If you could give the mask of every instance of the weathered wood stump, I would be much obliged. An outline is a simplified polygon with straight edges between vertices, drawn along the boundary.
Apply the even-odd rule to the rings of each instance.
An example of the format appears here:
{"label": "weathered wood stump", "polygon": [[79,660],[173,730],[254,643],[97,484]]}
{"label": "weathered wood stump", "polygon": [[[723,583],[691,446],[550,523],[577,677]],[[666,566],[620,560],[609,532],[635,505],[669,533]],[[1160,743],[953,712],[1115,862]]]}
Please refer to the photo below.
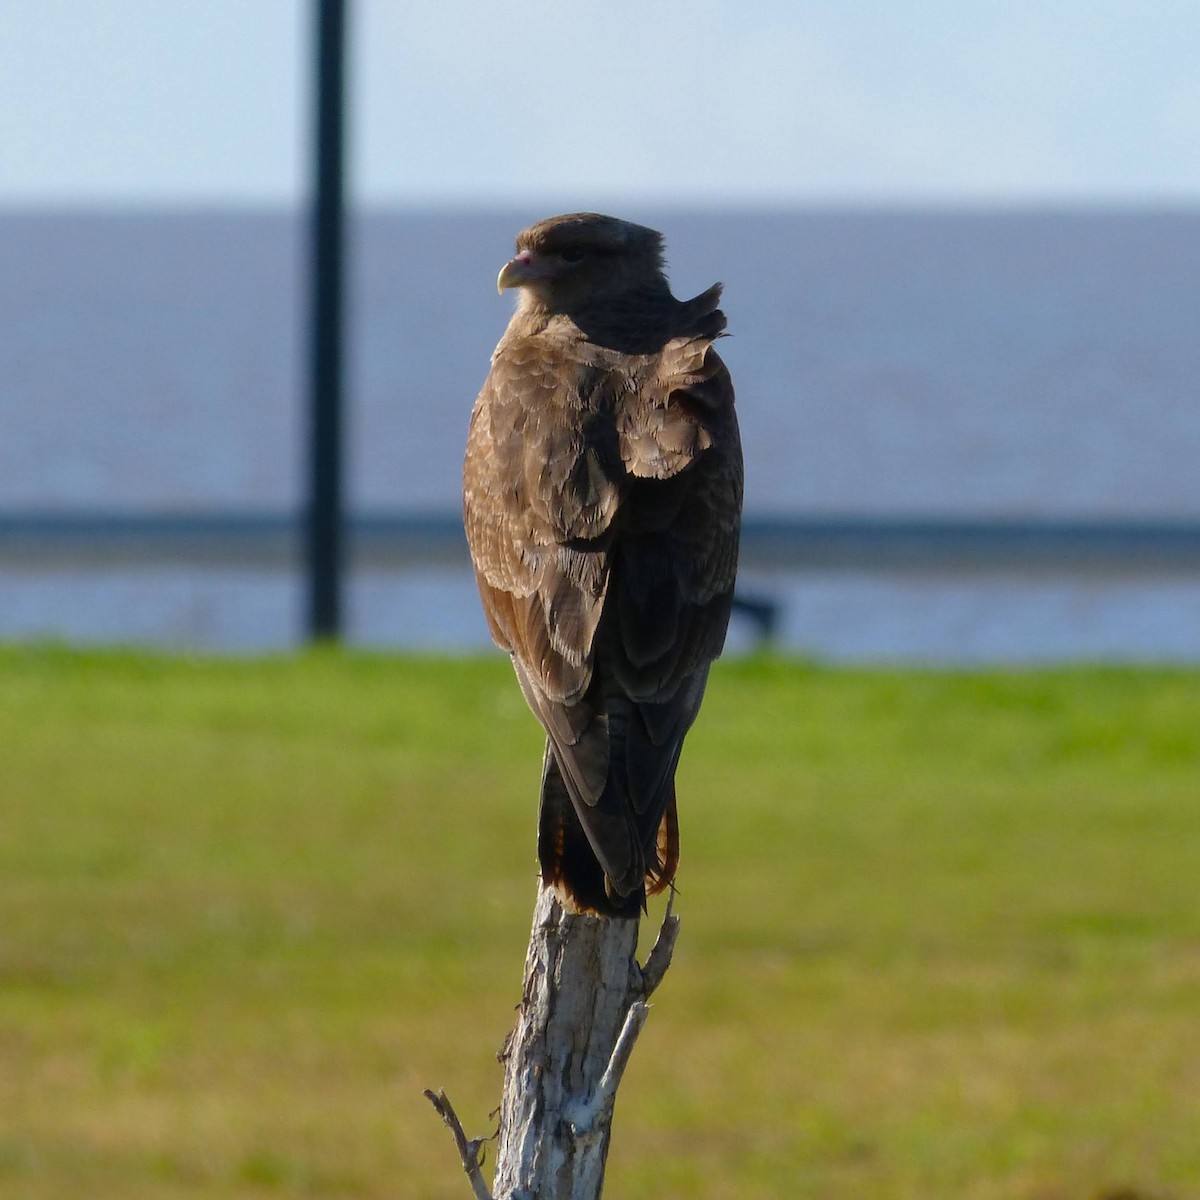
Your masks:
{"label": "weathered wood stump", "polygon": [[442,1093],[425,1092],[452,1131],[477,1200],[598,1200],[602,1192],[616,1093],[649,1009],[647,1001],[668,968],[679,926],[670,906],[644,967],[636,959],[638,921],[603,918],[568,911],[554,891],[539,885],[517,1022],[501,1054],[505,1067],[495,1178],[490,1193],[481,1175],[480,1140],[467,1140],[453,1109]]}

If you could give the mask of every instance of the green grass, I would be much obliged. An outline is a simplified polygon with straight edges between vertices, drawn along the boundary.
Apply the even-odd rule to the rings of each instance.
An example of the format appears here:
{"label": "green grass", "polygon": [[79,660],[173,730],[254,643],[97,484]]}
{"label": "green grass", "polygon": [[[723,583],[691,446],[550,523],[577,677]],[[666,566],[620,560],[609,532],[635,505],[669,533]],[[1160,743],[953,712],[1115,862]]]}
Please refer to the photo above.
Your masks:
{"label": "green grass", "polygon": [[[982,674],[827,670],[783,661],[720,664],[680,774],[682,940],[620,1093],[607,1193],[615,1199],[1052,1200],[1200,1195],[1200,671],[1090,669]],[[322,653],[247,663],[13,648],[0,652],[0,1196],[31,1200],[316,1197],[459,1199],[469,1190],[422,1087],[444,1085],[472,1133],[487,1130],[501,1082],[494,1056],[512,1019],[534,891],[533,838],[540,740],[506,664]]]}

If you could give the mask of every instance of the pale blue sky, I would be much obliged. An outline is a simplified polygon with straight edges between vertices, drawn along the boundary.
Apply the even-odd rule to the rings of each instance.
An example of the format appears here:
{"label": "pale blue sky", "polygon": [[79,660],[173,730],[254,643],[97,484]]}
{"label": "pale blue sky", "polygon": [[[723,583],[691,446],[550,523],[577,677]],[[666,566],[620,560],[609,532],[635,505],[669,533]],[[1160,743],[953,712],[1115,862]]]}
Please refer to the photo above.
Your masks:
{"label": "pale blue sky", "polygon": [[[1200,200],[1200,7],[1190,0],[1042,0],[1035,4],[961,0],[741,0],[478,0],[353,0],[353,192],[363,203],[483,206],[533,202],[600,207],[621,200],[697,204],[1047,202],[1102,201],[1194,204]],[[0,204],[292,203],[302,195],[307,166],[308,0],[5,0],[0,15]]]}

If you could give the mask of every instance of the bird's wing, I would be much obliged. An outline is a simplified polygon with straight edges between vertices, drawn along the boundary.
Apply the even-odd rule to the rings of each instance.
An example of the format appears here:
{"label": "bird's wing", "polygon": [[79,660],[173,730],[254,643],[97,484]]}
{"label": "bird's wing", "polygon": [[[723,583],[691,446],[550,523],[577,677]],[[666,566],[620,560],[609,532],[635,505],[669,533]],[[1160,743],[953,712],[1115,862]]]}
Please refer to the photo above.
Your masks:
{"label": "bird's wing", "polygon": [[534,337],[515,342],[498,353],[473,411],[464,470],[464,514],[466,530],[487,620],[495,641],[523,664],[536,688],[554,703],[570,705],[581,697],[591,682],[593,643],[609,583],[606,547],[622,493],[612,432],[587,409],[596,383],[596,371],[567,359]]}
{"label": "bird's wing", "polygon": [[717,656],[722,648],[736,572],[743,480],[742,458],[731,377],[712,344],[725,325],[719,308],[720,284],[683,305],[684,332],[669,341],[657,357],[650,385],[629,391],[621,399],[617,414],[621,461],[633,481],[623,509],[622,536],[616,548],[613,567],[619,604],[618,668],[623,687],[631,696],[660,700],[673,694],[694,671]]}
{"label": "bird's wing", "polygon": [[710,662],[722,648],[732,594],[741,498],[741,459],[730,379],[705,330],[673,338],[658,355],[594,355],[577,363],[534,339],[508,345],[498,354],[473,413],[463,480],[466,527],[487,619],[497,643],[511,652],[525,698],[547,731],[561,774],[597,858],[622,895],[641,886],[667,806],[683,740],[698,711]]}
{"label": "bird's wing", "polygon": [[624,503],[621,536],[614,545],[610,575],[610,612],[599,634],[607,671],[631,704],[621,750],[624,762],[613,764],[613,775],[626,778],[629,799],[646,839],[657,829],[685,736],[699,710],[711,661],[721,653],[729,617],[736,569],[742,493],[741,453],[729,374],[707,338],[682,338],[668,344],[660,359],[659,386],[629,396],[622,418],[622,457],[634,479]]}

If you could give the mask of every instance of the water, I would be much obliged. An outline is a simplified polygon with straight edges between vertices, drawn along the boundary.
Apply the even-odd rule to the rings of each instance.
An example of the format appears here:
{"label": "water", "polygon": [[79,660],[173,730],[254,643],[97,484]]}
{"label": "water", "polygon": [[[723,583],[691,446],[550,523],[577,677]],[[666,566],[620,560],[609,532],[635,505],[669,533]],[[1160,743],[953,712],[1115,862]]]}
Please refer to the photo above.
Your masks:
{"label": "water", "polygon": [[[693,294],[722,277],[732,336],[721,347],[736,379],[746,449],[748,510],[814,513],[1199,517],[1200,213],[901,213],[699,214],[627,211],[667,232],[676,294]],[[219,213],[0,215],[0,510],[291,510],[302,480],[303,229],[294,215]],[[354,222],[349,469],[351,500],[358,508],[455,508],[466,416],[512,304],[491,283],[529,213],[364,215]],[[948,576],[901,574],[776,576],[751,582],[785,598],[785,641],[831,658],[918,658],[952,661],[1073,657],[1200,658],[1200,579]],[[33,570],[0,563],[0,637],[54,636],[245,650],[292,644],[301,631],[299,583],[286,573],[152,567],[109,571]],[[464,574],[427,570],[403,576],[361,573],[348,595],[350,635],[360,642],[460,646],[487,640]]]}
{"label": "water", "polygon": [[[1200,586],[1192,579],[913,576],[814,572],[747,580],[758,591],[778,598],[783,606],[782,644],[810,656],[845,662],[916,661],[947,665],[1002,662],[1031,663],[1072,659],[1119,661],[1200,660]],[[283,649],[296,644],[303,632],[303,592],[297,578],[282,572],[156,567],[71,573],[0,571],[0,601],[5,637],[27,639],[68,638],[83,643],[127,642],[210,651],[254,652]],[[357,645],[465,649],[491,645],[468,572],[441,569],[403,573],[361,572],[352,578],[345,601],[348,638]],[[753,646],[753,630],[735,620],[727,647],[735,653]]]}

